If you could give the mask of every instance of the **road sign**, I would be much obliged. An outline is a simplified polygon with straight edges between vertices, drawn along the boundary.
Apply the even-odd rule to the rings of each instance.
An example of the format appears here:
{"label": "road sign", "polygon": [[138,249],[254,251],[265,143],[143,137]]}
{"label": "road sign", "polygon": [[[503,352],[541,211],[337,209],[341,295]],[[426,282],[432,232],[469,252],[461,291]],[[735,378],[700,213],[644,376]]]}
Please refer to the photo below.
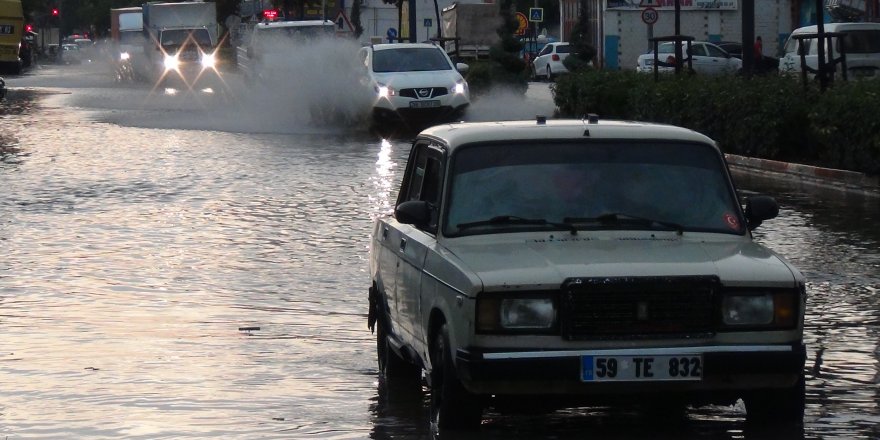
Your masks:
{"label": "road sign", "polygon": [[423,22],[424,27],[429,28],[433,26],[433,23],[431,18],[425,18]]}
{"label": "road sign", "polygon": [[343,10],[339,10],[334,20],[336,24],[336,32],[339,33],[350,32],[354,32],[354,28],[350,21],[346,15]]}
{"label": "road sign", "polygon": [[530,8],[529,11],[529,21],[534,22],[543,22],[543,8]]}
{"label": "road sign", "polygon": [[643,10],[641,14],[641,18],[643,22],[649,25],[653,25],[658,21],[659,15],[658,11],[652,7],[648,7]]}
{"label": "road sign", "polygon": [[518,25],[515,35],[521,36],[526,34],[524,33],[528,28],[528,18],[522,12],[518,12],[515,14]]}
{"label": "road sign", "polygon": [[397,38],[398,33],[396,29],[392,27],[391,27],[387,30],[386,34],[389,40],[393,40]]}

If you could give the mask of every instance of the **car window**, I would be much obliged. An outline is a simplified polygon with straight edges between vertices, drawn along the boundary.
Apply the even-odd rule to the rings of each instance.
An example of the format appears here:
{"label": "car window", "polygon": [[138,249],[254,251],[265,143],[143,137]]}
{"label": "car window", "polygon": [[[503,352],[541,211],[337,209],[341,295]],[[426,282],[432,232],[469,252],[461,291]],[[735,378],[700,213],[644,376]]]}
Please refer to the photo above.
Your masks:
{"label": "car window", "polygon": [[[872,53],[880,53],[880,30],[859,30],[857,31],[848,31],[844,32],[844,41],[846,49],[846,53],[857,53],[861,54]],[[840,45],[838,42],[837,48],[838,54],[840,51]]]}
{"label": "car window", "polygon": [[[460,228],[463,224],[485,221],[501,215],[560,222],[573,218],[595,218],[603,214],[615,213],[641,217],[682,225],[685,230],[742,234],[744,230],[739,208],[720,156],[711,146],[700,144],[673,144],[650,142],[604,142],[602,143],[496,144],[465,147],[457,151],[451,161],[450,185],[443,233],[448,236],[505,232],[547,227],[539,224],[507,223]],[[604,227],[595,223],[583,225],[585,229]]]}
{"label": "car window", "polygon": [[556,48],[556,52],[559,53],[569,53],[570,51],[570,46],[567,44],[563,45],[557,45]]}
{"label": "car window", "polygon": [[539,54],[539,56],[546,55],[552,52],[552,46],[548,44],[543,47]]}
{"label": "car window", "polygon": [[407,178],[403,188],[402,197],[398,202],[409,201],[427,201],[431,209],[431,219],[428,225],[424,225],[429,232],[436,232],[439,210],[442,176],[442,151],[436,146],[425,143],[419,143],[413,149],[414,158],[411,166],[407,173]]}
{"label": "car window", "polygon": [[706,46],[702,44],[693,44],[691,47],[691,55],[696,56],[707,56],[706,50]]}
{"label": "car window", "polygon": [[709,45],[704,45],[708,53],[708,56],[718,58],[726,58],[728,54],[721,49],[715,46]]}
{"label": "car window", "polygon": [[379,50],[375,50],[373,54],[373,72],[396,72],[452,70],[452,66],[440,48],[427,48],[423,47],[421,48],[399,48]]}
{"label": "car window", "polygon": [[207,29],[190,30],[178,29],[171,29],[167,30],[164,30],[161,35],[161,44],[163,47],[178,46],[182,45],[187,42],[195,42],[199,47],[209,48],[212,46],[210,36]]}

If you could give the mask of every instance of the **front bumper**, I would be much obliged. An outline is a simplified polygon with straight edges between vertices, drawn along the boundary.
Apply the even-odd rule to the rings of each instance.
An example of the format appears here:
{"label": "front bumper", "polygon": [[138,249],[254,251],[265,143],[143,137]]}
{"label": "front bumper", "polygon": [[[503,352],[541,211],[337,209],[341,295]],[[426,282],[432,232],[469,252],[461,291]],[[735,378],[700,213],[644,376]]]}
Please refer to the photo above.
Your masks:
{"label": "front bumper", "polygon": [[[475,394],[505,396],[552,396],[581,398],[590,402],[630,398],[634,395],[654,394],[687,396],[706,401],[725,401],[739,397],[745,392],[755,390],[793,387],[802,374],[806,358],[806,348],[803,344],[783,345],[714,346],[638,349],[625,350],[636,354],[648,356],[686,352],[703,354],[703,378],[698,381],[685,381],[587,382],[581,381],[581,359],[585,354],[601,355],[603,350],[581,351],[517,351],[495,352],[476,349],[461,349],[457,351],[456,364],[458,374],[467,389]],[[623,350],[608,350],[620,354]]]}

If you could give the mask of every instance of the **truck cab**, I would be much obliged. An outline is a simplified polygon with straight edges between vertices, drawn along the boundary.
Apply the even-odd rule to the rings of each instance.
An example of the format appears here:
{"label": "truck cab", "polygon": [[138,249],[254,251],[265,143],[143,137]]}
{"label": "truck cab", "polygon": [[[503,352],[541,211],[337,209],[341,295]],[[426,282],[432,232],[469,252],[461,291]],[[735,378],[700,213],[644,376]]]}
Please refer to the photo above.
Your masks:
{"label": "truck cab", "polygon": [[23,66],[22,61],[19,56],[22,38],[24,19],[22,5],[20,0],[0,0],[0,69],[15,74],[20,74]]}

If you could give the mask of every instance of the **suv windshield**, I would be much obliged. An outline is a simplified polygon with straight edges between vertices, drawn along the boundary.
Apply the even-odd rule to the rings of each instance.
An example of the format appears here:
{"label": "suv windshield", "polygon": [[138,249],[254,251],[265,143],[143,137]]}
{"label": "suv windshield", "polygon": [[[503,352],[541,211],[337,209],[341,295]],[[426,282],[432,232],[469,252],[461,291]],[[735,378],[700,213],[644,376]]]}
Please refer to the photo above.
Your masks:
{"label": "suv windshield", "polygon": [[286,26],[257,28],[254,35],[255,41],[260,45],[260,49],[266,52],[279,52],[290,49],[295,44],[333,35],[336,29],[331,25],[319,24],[318,25]]}
{"label": "suv windshield", "polygon": [[442,51],[438,48],[395,48],[393,49],[375,50],[373,54],[373,71],[378,73],[391,72],[428,71],[451,70],[452,67]]}
{"label": "suv windshield", "polygon": [[212,44],[209,32],[205,29],[197,29],[193,30],[181,29],[171,29],[162,31],[161,36],[161,45],[166,48],[193,43],[204,49],[212,48]]}
{"label": "suv windshield", "polygon": [[652,142],[624,143],[619,141],[602,143],[495,144],[464,147],[455,154],[452,161],[452,177],[444,223],[443,234],[449,236],[545,229],[569,229],[572,225],[579,230],[600,229],[646,229],[715,232],[741,234],[745,231],[739,208],[720,156],[711,146],[700,144],[676,144]]}

